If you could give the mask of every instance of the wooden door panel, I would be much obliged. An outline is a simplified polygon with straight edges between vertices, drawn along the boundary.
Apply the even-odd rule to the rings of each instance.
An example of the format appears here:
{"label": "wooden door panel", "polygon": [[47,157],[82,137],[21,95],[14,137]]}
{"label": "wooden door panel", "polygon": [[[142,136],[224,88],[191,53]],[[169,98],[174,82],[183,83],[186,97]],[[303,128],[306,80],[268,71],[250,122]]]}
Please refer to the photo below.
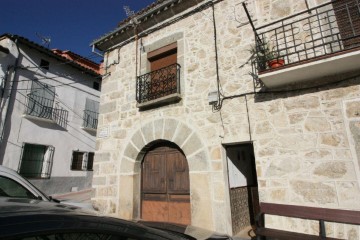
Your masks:
{"label": "wooden door panel", "polygon": [[189,176],[188,165],[185,157],[179,152],[174,151],[172,152],[167,153],[167,158],[168,160],[167,165],[168,185],[168,192],[171,193],[189,193],[190,191],[189,180]]}
{"label": "wooden door panel", "polygon": [[186,225],[189,225],[191,222],[191,215],[190,202],[171,202],[170,200],[169,205],[169,222],[174,223]]}
{"label": "wooden door panel", "polygon": [[143,188],[142,188],[144,193],[166,193],[166,179],[165,156],[161,154],[150,154],[146,155],[145,160],[142,166],[143,168]]}
{"label": "wooden door panel", "polygon": [[147,200],[143,200],[142,203],[142,219],[148,221],[164,222],[168,222],[169,218],[169,205],[167,201],[161,201]]}

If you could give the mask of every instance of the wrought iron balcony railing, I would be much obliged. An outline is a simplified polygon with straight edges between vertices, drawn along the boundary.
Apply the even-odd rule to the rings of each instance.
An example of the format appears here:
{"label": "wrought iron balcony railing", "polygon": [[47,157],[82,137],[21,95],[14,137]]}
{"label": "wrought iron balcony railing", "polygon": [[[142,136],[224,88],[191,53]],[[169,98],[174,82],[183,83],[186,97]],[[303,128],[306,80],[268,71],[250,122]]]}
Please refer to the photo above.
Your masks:
{"label": "wrought iron balcony railing", "polygon": [[84,128],[93,129],[97,129],[98,121],[98,117],[99,113],[98,112],[94,112],[89,110],[84,110],[83,122],[83,126]]}
{"label": "wrought iron balcony railing", "polygon": [[283,61],[281,64],[285,65],[291,65],[323,58],[333,54],[360,47],[360,4],[359,0],[336,0],[297,14],[258,28],[254,28],[256,40],[256,46],[254,50],[254,62],[255,66],[259,72],[269,69],[268,64],[270,60],[279,59]]}
{"label": "wrought iron balcony railing", "polygon": [[68,117],[68,111],[62,109],[58,109],[53,107],[54,103],[54,99],[49,99],[35,95],[30,93],[27,97],[26,112],[24,113],[28,116],[30,116],[38,118],[50,120],[55,122],[62,127],[65,128],[67,127]]}
{"label": "wrought iron balcony railing", "polygon": [[174,64],[151,72],[137,77],[136,94],[136,99],[138,103],[143,103],[148,101],[153,100],[175,93],[180,93],[180,64]]}

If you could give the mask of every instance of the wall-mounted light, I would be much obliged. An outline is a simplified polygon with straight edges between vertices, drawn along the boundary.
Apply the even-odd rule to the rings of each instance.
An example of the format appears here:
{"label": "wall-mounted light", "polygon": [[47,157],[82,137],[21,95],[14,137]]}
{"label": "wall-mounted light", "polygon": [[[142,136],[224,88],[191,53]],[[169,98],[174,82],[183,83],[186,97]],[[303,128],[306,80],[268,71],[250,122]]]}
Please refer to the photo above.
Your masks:
{"label": "wall-mounted light", "polygon": [[6,57],[9,53],[9,49],[4,47],[0,45],[0,58],[2,58]]}

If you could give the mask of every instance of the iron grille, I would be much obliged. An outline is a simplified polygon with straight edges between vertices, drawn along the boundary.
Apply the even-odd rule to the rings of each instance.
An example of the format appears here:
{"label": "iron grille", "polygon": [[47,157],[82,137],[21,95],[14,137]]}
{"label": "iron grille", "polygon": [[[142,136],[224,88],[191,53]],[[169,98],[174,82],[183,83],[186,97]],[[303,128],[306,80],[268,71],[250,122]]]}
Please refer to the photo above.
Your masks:
{"label": "iron grille", "polygon": [[58,109],[53,107],[54,103],[54,99],[48,99],[31,93],[27,95],[26,115],[35,117],[40,118],[51,120],[55,122],[62,127],[65,128],[67,127],[68,117],[68,111],[62,109]]}
{"label": "iron grille", "polygon": [[180,93],[180,70],[181,66],[178,64],[174,64],[151,72],[137,77],[136,94],[136,99],[138,103],[143,103],[148,101],[153,100],[175,93]]}
{"label": "iron grille", "polygon": [[97,129],[98,121],[98,117],[99,113],[98,112],[94,112],[89,110],[84,110],[83,125],[84,128]]}
{"label": "iron grille", "polygon": [[19,166],[18,172],[23,176],[27,178],[50,178],[52,163],[54,151],[55,148],[51,146],[47,146],[41,145],[24,143],[23,147],[21,159]]}
{"label": "iron grille", "polygon": [[267,64],[269,60],[278,59],[284,60],[284,66],[298,63],[314,59],[346,50],[360,47],[360,7],[359,0],[336,0],[283,19],[259,28],[254,29],[256,37],[256,43],[254,63],[258,71],[263,71],[269,68]]}

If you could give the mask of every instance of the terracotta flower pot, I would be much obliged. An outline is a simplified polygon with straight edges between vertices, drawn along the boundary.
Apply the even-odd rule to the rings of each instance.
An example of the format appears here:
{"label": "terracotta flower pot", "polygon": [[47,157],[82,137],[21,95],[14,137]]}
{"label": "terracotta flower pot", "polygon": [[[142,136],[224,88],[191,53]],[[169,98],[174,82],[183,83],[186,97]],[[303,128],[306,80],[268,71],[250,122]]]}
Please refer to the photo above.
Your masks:
{"label": "terracotta flower pot", "polygon": [[285,62],[284,63],[284,59],[274,59],[272,60],[271,60],[267,62],[269,67],[272,68],[270,69],[277,68],[283,66]]}

